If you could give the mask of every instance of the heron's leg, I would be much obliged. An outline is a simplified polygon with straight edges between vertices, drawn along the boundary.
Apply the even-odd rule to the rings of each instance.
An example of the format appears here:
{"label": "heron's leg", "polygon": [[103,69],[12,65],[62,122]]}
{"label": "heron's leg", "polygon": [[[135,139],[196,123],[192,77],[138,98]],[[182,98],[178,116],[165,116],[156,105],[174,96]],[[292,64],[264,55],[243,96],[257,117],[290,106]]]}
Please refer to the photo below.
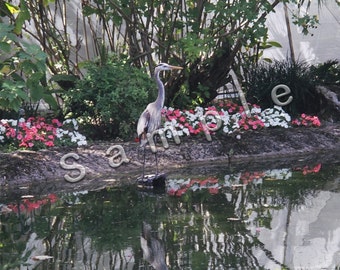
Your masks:
{"label": "heron's leg", "polygon": [[146,159],[145,154],[146,156],[145,151],[145,145],[143,148],[143,161],[142,176],[142,180],[144,180],[145,172],[145,161]]}
{"label": "heron's leg", "polygon": [[155,156],[156,166],[156,175],[158,175],[158,163],[157,152],[155,152]]}

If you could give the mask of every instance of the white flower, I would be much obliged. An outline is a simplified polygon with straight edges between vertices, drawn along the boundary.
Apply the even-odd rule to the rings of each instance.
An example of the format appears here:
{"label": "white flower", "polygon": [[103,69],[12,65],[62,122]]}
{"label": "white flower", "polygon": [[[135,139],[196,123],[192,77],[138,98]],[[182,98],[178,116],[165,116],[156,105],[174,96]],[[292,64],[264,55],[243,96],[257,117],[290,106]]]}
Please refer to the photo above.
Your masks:
{"label": "white flower", "polygon": [[59,128],[57,128],[56,131],[56,136],[59,140],[62,136],[63,138],[63,129]]}
{"label": "white flower", "polygon": [[261,112],[261,108],[255,107],[254,106],[251,110],[251,114],[260,114]]}
{"label": "white flower", "polygon": [[229,134],[233,132],[229,130],[228,126],[224,126],[223,128],[223,132],[227,134]]}
{"label": "white flower", "polygon": [[188,111],[185,111],[185,114],[189,121],[191,122],[195,121],[198,117],[197,115],[192,113]]}
{"label": "white flower", "polygon": [[195,111],[197,116],[199,116],[199,117],[204,115],[204,109],[201,107],[197,106],[194,111]]}

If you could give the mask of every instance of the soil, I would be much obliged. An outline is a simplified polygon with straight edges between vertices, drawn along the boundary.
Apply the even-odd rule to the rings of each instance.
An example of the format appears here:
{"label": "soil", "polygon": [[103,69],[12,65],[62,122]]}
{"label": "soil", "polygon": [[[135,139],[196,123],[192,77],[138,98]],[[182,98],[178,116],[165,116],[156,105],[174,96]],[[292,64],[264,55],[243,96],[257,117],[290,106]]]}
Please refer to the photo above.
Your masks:
{"label": "soil", "polygon": [[[190,173],[204,174],[205,164],[218,165],[248,166],[246,168],[258,168],[265,164],[265,166],[277,166],[282,163],[286,165],[296,165],[307,159],[333,160],[340,161],[340,123],[324,123],[318,128],[307,127],[291,128],[270,128],[229,135],[212,136],[212,140],[208,141],[205,137],[191,137],[181,138],[180,145],[169,141],[169,146],[166,150],[159,141],[157,145],[157,155],[159,171],[167,173],[178,173],[182,175],[190,169]],[[18,151],[10,153],[0,153],[0,196],[13,197],[29,193],[44,194],[61,191],[92,190],[114,185],[133,184],[142,173],[143,152],[135,142],[93,142],[85,147],[79,148],[55,148],[51,150],[31,151]],[[145,173],[154,173],[156,169],[155,156],[148,147],[145,152]],[[66,161],[66,166],[76,165],[80,169],[64,169],[60,164],[62,157],[70,152],[78,155],[79,159],[69,157]],[[82,169],[86,176],[77,182],[70,182],[65,180],[65,175],[69,175],[71,179],[80,175]],[[108,151],[111,146],[117,148]],[[110,166],[110,159],[113,163],[114,167]]]}

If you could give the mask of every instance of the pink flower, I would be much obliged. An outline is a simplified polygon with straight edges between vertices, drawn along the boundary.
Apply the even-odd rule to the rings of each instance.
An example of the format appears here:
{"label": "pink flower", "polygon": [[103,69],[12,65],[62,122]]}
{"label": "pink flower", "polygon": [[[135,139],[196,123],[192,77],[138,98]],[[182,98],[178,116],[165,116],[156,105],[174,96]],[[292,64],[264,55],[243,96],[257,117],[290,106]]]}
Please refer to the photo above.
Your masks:
{"label": "pink flower", "polygon": [[321,125],[321,124],[318,118],[316,117],[315,117],[312,123],[314,123],[312,124],[318,127]]}
{"label": "pink flower", "polygon": [[50,201],[52,203],[56,202],[58,199],[57,195],[53,194],[49,194],[47,197]]}
{"label": "pink flower", "polygon": [[180,122],[185,122],[186,120],[187,119],[183,116],[182,115],[179,119]]}
{"label": "pink flower", "polygon": [[171,196],[175,196],[176,194],[176,189],[175,189],[171,188],[173,189],[168,190],[168,194]]}
{"label": "pink flower", "polygon": [[176,196],[181,197],[182,195],[186,193],[187,189],[185,188],[184,188],[177,190],[176,195]]}
{"label": "pink flower", "polygon": [[62,125],[62,123],[57,119],[52,119],[52,124],[54,124],[58,127],[61,127]]}
{"label": "pink flower", "polygon": [[208,189],[210,194],[218,194],[219,190],[217,187],[213,187]]}
{"label": "pink flower", "polygon": [[44,144],[49,147],[53,147],[54,146],[54,142],[52,141],[46,141]]}
{"label": "pink flower", "polygon": [[24,148],[28,147],[27,143],[25,142],[21,142],[19,145],[19,147],[23,147]]}
{"label": "pink flower", "polygon": [[174,110],[174,113],[176,117],[180,117],[181,115],[181,111],[179,109],[175,109],[177,110]]}

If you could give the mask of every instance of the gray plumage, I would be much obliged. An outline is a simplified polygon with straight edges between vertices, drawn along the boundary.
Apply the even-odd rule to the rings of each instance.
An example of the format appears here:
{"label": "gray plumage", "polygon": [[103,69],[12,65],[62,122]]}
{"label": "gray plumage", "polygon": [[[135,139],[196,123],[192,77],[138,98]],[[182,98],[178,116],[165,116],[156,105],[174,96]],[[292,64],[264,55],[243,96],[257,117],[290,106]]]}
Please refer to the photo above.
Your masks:
{"label": "gray plumage", "polygon": [[164,105],[165,93],[163,84],[159,77],[159,73],[162,71],[177,69],[182,69],[182,67],[174,66],[165,63],[161,63],[156,66],[155,70],[154,75],[158,89],[158,94],[157,99],[153,102],[148,104],[146,108],[142,113],[138,121],[137,128],[137,132],[140,143],[140,146],[144,147],[147,143],[147,138],[146,134],[151,133],[159,128],[161,123],[161,111]]}

